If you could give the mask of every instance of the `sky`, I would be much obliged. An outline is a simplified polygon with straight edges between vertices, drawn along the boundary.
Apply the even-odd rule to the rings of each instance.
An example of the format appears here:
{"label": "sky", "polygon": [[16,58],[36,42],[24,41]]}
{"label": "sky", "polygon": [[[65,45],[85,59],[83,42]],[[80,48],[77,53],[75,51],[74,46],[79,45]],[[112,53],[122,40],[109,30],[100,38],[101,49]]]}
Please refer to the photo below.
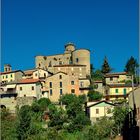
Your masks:
{"label": "sky", "polygon": [[118,72],[123,71],[126,63],[130,56],[134,56],[137,60],[139,55],[138,48],[138,0],[1,0],[1,36],[2,34],[1,43],[1,70],[3,70],[4,64],[11,64],[13,70],[23,70],[30,69],[35,67],[35,55],[50,55],[62,53],[64,52],[64,45],[69,42],[73,42],[76,46],[77,49],[81,48],[85,48],[91,50],[91,62],[94,66],[95,69],[100,69],[103,62],[104,57],[107,56],[109,64],[114,70],[114,72]]}

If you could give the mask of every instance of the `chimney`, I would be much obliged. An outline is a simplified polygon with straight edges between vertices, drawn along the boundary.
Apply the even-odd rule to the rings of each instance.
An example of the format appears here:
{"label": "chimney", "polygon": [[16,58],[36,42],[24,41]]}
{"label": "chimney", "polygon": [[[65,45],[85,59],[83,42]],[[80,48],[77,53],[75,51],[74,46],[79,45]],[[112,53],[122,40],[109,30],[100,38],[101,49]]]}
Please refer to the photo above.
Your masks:
{"label": "chimney", "polygon": [[4,72],[7,72],[12,71],[11,65],[9,64],[5,64],[4,67]]}

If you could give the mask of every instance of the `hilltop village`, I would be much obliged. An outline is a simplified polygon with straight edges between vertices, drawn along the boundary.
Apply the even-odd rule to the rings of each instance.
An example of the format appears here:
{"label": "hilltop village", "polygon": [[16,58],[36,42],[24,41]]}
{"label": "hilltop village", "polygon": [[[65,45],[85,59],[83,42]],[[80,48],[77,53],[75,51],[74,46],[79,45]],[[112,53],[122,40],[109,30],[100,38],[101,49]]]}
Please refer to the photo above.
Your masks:
{"label": "hilltop village", "polygon": [[[123,100],[124,99],[128,101],[133,89],[140,89],[136,86],[132,87],[132,84],[127,84],[127,81],[132,81],[132,76],[125,72],[112,73],[108,73],[104,75],[105,85],[103,80],[91,80],[91,75],[90,50],[84,49],[77,49],[73,43],[69,43],[65,45],[65,49],[64,53],[48,56],[42,56],[40,55],[35,57],[35,68],[26,70],[25,71],[19,70],[12,70],[11,64],[4,64],[4,72],[1,72],[0,78],[1,80],[0,95],[1,93],[1,106],[9,109],[13,114],[16,110],[16,106],[31,105],[34,100],[38,100],[42,98],[48,98],[52,102],[59,105],[60,104],[59,100],[62,95],[69,94],[74,94],[78,96],[81,95],[87,95],[92,88],[96,91],[102,94],[102,100],[93,102],[90,101],[86,103],[89,112],[89,116],[91,121],[97,121],[100,117],[105,116],[111,116],[112,114],[107,112],[107,108],[111,109],[115,106],[114,101],[119,100]],[[132,108],[134,103],[131,103]]]}

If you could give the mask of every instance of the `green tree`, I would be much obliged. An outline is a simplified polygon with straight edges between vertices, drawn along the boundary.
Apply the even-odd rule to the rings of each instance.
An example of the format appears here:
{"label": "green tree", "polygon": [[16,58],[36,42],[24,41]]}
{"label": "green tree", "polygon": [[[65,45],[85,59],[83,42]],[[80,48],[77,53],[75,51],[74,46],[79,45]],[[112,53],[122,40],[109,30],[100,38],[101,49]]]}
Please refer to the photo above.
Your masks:
{"label": "green tree", "polygon": [[90,90],[87,95],[89,101],[94,101],[103,99],[102,98],[102,94],[97,91],[91,90]]}
{"label": "green tree", "polygon": [[130,74],[135,75],[136,73],[136,71],[139,66],[137,60],[132,56],[131,55],[130,59],[128,59],[127,63],[126,63],[124,71],[128,72]]}
{"label": "green tree", "polygon": [[26,105],[25,105],[21,107],[19,111],[18,117],[18,121],[16,129],[18,137],[19,140],[25,140],[28,136],[30,134],[31,126],[31,110],[30,106]]}
{"label": "green tree", "polygon": [[122,106],[118,106],[114,107],[113,114],[113,119],[115,123],[115,125],[114,125],[116,128],[118,132],[119,133],[120,133],[125,120],[127,113],[128,115],[129,109],[126,105],[120,105]]}
{"label": "green tree", "polygon": [[104,60],[101,71],[104,75],[105,74],[111,72],[112,68],[110,67],[106,56],[104,59]]}
{"label": "green tree", "polygon": [[46,111],[49,104],[51,104],[51,101],[47,98],[42,98],[38,100],[37,103],[39,104],[40,110],[41,111]]}
{"label": "green tree", "polygon": [[92,77],[93,81],[99,80],[103,80],[103,74],[101,70],[97,69],[93,74],[93,75]]}

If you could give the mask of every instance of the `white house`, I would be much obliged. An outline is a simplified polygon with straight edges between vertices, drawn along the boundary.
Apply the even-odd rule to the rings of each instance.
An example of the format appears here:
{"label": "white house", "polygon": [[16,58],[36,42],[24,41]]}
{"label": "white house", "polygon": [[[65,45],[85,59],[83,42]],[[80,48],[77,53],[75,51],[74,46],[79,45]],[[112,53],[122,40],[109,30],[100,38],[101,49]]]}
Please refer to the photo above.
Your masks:
{"label": "white house", "polygon": [[108,117],[112,117],[113,113],[112,115],[112,109],[113,109],[115,105],[106,101],[102,100],[103,101],[95,102],[91,102],[87,103],[87,105],[86,110],[89,117],[92,123],[97,121],[98,120],[102,117],[106,116]]}

